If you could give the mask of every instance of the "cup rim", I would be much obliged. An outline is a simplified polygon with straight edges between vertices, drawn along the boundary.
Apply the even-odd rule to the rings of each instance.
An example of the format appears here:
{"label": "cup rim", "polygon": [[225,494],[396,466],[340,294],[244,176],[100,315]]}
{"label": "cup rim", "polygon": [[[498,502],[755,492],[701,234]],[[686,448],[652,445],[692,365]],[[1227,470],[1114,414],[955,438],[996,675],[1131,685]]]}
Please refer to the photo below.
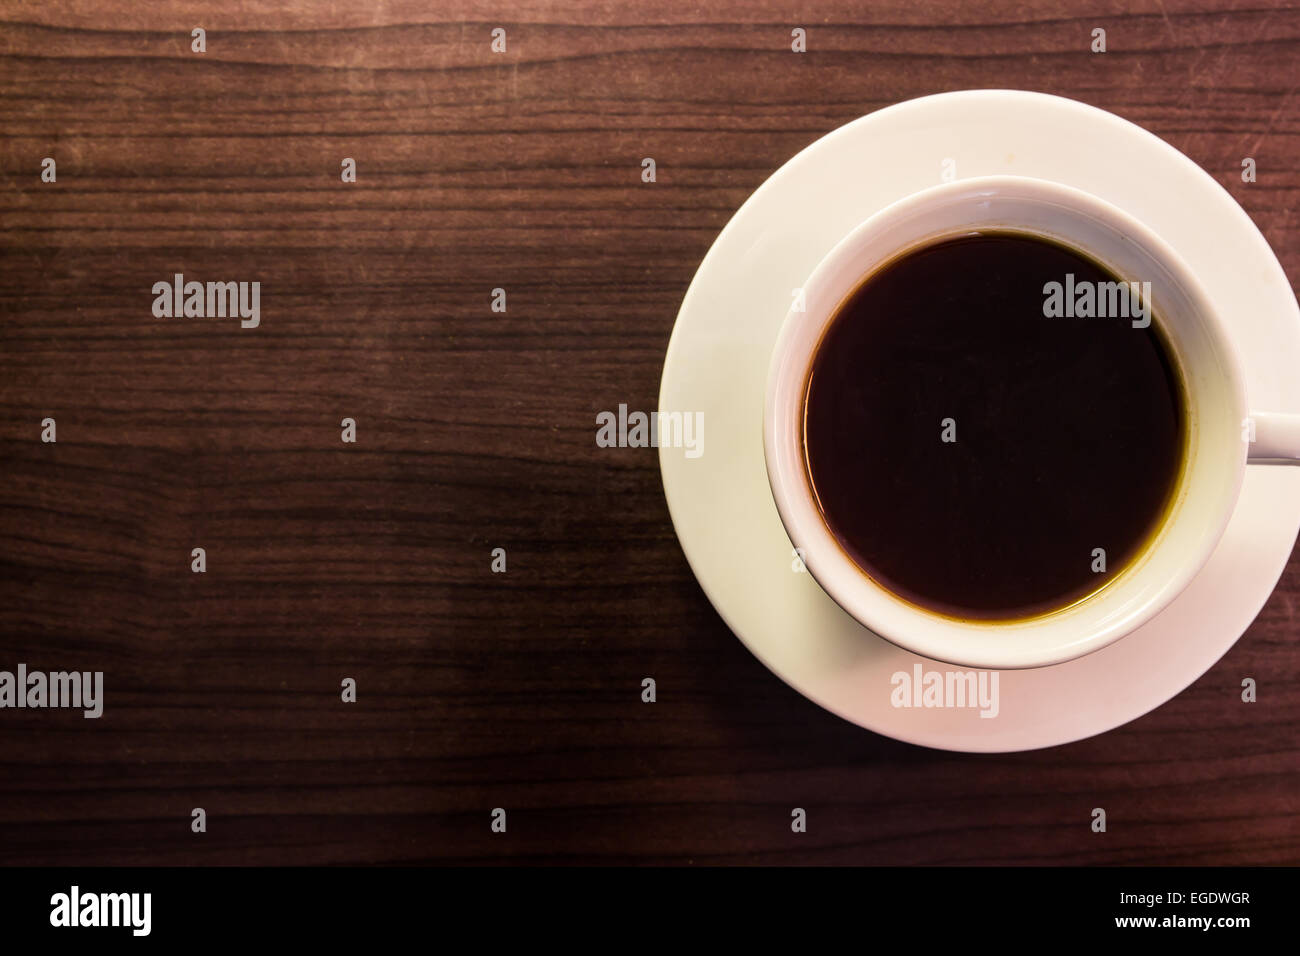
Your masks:
{"label": "cup rim", "polygon": [[[1089,633],[1064,638],[1074,605],[1021,621],[960,621],[915,605],[878,583],[844,553],[813,502],[802,454],[788,454],[790,415],[802,422],[802,386],[818,344],[842,303],[869,275],[899,256],[940,239],[980,228],[960,225],[915,239],[855,270],[847,268],[860,247],[881,228],[897,226],[943,200],[1013,195],[1015,199],[1056,203],[1080,215],[1093,217],[1129,238],[1170,274],[1205,322],[1225,368],[1228,387],[1240,418],[1248,413],[1242,365],[1222,317],[1191,270],[1170,245],[1129,213],[1090,193],[1059,183],[1024,176],[992,175],[939,184],[901,198],[863,221],[832,247],[813,270],[803,288],[807,299],[839,272],[856,276],[835,284],[824,294],[834,305],[818,312],[789,310],[778,334],[769,367],[764,405],[764,454],[769,483],[782,523],[796,548],[803,544],[802,561],[815,580],[841,608],[877,635],[903,648],[932,659],[969,667],[1014,669],[1055,664],[1091,653],[1123,637],[1163,610],[1205,565],[1227,526],[1245,474],[1246,454],[1244,442],[1234,463],[1232,484],[1194,554],[1189,554],[1144,601],[1096,622]],[[1105,602],[1103,588],[1077,602],[1093,611]],[[792,356],[789,343],[797,336],[814,344]],[[1040,639],[1046,630],[1058,632],[1053,644]],[[1053,237],[1045,231],[1025,227],[1025,232]],[[1172,341],[1178,333],[1167,325],[1164,332]],[[1147,555],[1158,549],[1151,541]]]}

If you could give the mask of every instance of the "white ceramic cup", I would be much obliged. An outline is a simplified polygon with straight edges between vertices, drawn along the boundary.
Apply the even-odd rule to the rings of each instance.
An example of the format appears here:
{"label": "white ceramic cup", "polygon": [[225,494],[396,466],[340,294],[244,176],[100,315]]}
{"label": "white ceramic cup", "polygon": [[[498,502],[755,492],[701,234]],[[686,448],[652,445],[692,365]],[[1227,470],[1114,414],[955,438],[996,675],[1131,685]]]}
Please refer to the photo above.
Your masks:
{"label": "white ceramic cup", "polygon": [[[767,384],[763,440],[769,480],[777,508],[793,545],[802,550],[806,568],[831,598],[868,629],[899,646],[929,658],[964,666],[995,669],[1051,665],[1090,653],[1130,633],[1168,605],[1208,561],[1233,512],[1248,462],[1300,459],[1300,416],[1251,412],[1241,366],[1223,317],[1216,314],[1195,275],[1166,242],[1128,214],[1093,195],[1056,183],[1022,177],[990,175],[933,187],[898,201],[862,223],[831,250],[803,285],[803,310],[791,309],[776,341]],[[1168,516],[1144,552],[1091,596],[1054,613],[1012,622],[961,620],[926,611],[896,596],[852,562],[836,542],[815,503],[802,445],[804,402],[812,359],[822,334],[844,300],[869,274],[905,252],[944,238],[983,230],[1018,231],[1049,238],[1085,253],[1122,279],[1151,283],[1152,319],[1162,325],[1182,377],[1187,401],[1188,455]]]}

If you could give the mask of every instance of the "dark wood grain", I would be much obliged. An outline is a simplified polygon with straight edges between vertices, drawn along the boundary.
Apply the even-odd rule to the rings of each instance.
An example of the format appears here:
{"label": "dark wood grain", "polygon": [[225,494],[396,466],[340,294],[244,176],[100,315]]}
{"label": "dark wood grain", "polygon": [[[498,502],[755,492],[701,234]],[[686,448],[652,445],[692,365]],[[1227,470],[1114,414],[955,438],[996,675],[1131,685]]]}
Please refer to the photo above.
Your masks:
{"label": "dark wood grain", "polygon": [[[862,114],[912,96],[967,87],[1026,87],[1080,98],[1147,126],[1214,174],[1261,226],[1294,283],[1300,270],[1300,12],[1284,2],[1052,3],[711,4],[521,3],[221,4],[197,17],[191,4],[11,2],[0,18],[0,665],[104,670],[109,701],[98,722],[67,712],[0,711],[0,861],[13,864],[538,862],[1027,863],[1300,863],[1300,570],[1295,559],[1247,636],[1193,687],[1150,715],[1100,738],[1020,756],[963,756],[920,749],[870,734],[816,708],[767,672],[728,631],[695,584],[670,525],[653,451],[594,446],[597,410],[654,407],[665,347],[685,288],[719,230],[754,188],[801,147]],[[150,285],[170,275],[263,282],[262,325],[152,318]],[[1113,820],[1103,839],[1088,830],[1088,812],[1100,804]],[[1241,676],[1261,681],[1259,704],[1239,703]],[[805,806],[816,826],[791,834],[790,807]],[[790,27],[808,28],[809,53],[789,53]],[[1107,28],[1110,53],[1087,52],[1092,27]],[[489,833],[491,808],[509,810],[508,834]],[[508,549],[509,573],[489,573],[489,551]],[[639,183],[641,157],[657,158],[658,183]],[[39,183],[43,156],[58,159],[58,184]],[[189,52],[190,28],[208,29],[208,53]],[[359,182],[338,182],[343,156],[357,158]],[[658,680],[659,703],[639,702],[642,677]],[[342,417],[357,419],[359,443],[340,443]],[[508,52],[490,53],[489,30],[507,28]],[[208,811],[208,833],[190,833],[190,808]],[[1240,182],[1241,157],[1257,159],[1258,183]],[[39,441],[44,416],[58,420],[58,444]],[[194,546],[207,548],[207,574],[189,572]],[[359,681],[358,703],[339,702],[345,676]],[[495,286],[508,289],[508,313],[489,312]]]}

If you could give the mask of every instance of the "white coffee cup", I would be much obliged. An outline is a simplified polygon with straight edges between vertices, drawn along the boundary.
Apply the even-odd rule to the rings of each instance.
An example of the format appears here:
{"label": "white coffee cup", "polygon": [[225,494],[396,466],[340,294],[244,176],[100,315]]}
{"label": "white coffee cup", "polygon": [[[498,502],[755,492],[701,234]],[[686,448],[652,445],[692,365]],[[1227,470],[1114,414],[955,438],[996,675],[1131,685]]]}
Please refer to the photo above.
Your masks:
{"label": "white coffee cup", "polygon": [[[1300,459],[1300,416],[1251,412],[1242,368],[1227,327],[1189,268],[1166,242],[1124,211],[1088,193],[1056,183],[1023,177],[989,176],[940,185],[901,199],[862,223],[829,252],[803,286],[803,309],[791,309],[778,336],[767,381],[764,438],[769,483],[783,524],[810,573],[833,600],[868,629],[899,646],[926,657],[963,666],[994,669],[1051,665],[1095,651],[1133,631],[1167,606],[1209,560],[1233,512],[1248,463]],[[1153,321],[1161,323],[1185,385],[1188,438],[1185,467],[1164,523],[1141,554],[1092,595],[1061,610],[1030,619],[1007,622],[958,619],[925,610],[895,595],[853,562],[838,545],[818,509],[806,469],[803,445],[803,407],[810,367],[822,334],[847,296],[873,271],[901,254],[940,239],[984,230],[1019,231],[1051,239],[1085,253],[1122,279],[1151,283]]]}

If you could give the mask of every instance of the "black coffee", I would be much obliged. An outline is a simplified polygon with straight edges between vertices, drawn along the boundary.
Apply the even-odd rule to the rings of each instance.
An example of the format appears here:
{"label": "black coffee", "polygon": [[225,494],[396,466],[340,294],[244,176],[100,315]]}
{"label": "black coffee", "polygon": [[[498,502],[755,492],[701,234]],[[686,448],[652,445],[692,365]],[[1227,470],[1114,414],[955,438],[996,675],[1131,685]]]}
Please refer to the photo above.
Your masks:
{"label": "black coffee", "polygon": [[[839,308],[814,356],[806,392],[804,448],[810,481],[827,527],[853,561],[880,584],[916,605],[958,618],[1019,619],[1058,610],[1102,587],[1142,551],[1165,517],[1182,470],[1186,428],[1182,384],[1154,315],[1144,329],[1137,295],[1126,304],[1115,292],[1118,278],[1076,251],[1034,236],[996,231],[944,240],[902,256],[869,276]],[[1087,282],[1102,293],[1085,302]],[[1062,296],[1051,302],[1052,282],[1061,284]]]}

